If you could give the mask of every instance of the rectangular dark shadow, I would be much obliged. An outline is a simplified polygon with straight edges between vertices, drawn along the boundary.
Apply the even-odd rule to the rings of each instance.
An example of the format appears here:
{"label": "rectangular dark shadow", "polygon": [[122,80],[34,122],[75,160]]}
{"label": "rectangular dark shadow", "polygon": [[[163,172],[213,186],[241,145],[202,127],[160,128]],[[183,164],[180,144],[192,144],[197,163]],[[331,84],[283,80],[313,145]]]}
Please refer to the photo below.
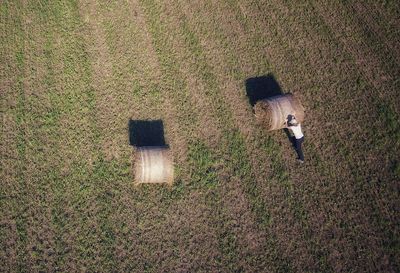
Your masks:
{"label": "rectangular dark shadow", "polygon": [[128,125],[129,129],[129,138],[130,144],[137,147],[150,146],[166,146],[164,135],[164,128],[162,120],[130,120]]}
{"label": "rectangular dark shadow", "polygon": [[247,96],[250,104],[253,108],[257,101],[265,99],[274,96],[283,94],[281,87],[272,74],[269,74],[265,76],[255,77],[247,79],[245,83]]}

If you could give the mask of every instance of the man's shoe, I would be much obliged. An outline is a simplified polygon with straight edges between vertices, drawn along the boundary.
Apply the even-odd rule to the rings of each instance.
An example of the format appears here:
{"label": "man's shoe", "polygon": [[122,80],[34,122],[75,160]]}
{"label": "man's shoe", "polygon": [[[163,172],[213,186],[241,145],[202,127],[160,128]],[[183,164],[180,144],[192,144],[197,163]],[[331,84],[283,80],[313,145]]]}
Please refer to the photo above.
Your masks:
{"label": "man's shoe", "polygon": [[305,160],[297,159],[299,163],[304,163],[304,161]]}

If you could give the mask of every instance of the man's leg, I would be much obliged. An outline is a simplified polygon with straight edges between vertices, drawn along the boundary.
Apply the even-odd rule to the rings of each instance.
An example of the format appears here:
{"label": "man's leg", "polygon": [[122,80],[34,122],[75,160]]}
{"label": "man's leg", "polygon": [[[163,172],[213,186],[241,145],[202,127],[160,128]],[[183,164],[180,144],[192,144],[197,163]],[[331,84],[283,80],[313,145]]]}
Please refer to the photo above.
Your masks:
{"label": "man's leg", "polygon": [[304,137],[303,137],[299,139],[296,139],[295,142],[295,148],[298,155],[298,159],[304,161],[304,155],[302,149],[302,144],[304,140]]}

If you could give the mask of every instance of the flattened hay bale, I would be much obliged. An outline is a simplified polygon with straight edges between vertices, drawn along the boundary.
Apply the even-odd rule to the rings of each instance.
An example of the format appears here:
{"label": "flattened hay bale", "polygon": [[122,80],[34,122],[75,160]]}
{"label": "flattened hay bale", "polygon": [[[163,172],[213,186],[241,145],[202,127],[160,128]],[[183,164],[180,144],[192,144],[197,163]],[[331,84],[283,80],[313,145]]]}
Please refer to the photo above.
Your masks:
{"label": "flattened hay bale", "polygon": [[284,128],[286,127],[285,122],[288,115],[294,115],[301,124],[304,120],[304,109],[299,100],[291,94],[287,94],[285,95],[281,95],[258,101],[254,107],[255,115],[258,122],[270,131]]}
{"label": "flattened hay bale", "polygon": [[135,184],[150,183],[158,183],[172,185],[174,178],[174,170],[172,157],[169,148],[163,147],[142,147],[136,148],[135,153]]}

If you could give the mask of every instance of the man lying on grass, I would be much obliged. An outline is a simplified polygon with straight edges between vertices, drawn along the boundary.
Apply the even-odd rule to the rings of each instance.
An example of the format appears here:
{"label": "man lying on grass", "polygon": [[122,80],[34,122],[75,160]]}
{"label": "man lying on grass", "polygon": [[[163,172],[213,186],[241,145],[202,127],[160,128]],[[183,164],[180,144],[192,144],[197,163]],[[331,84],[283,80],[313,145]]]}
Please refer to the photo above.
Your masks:
{"label": "man lying on grass", "polygon": [[301,146],[304,141],[304,136],[302,132],[300,123],[297,121],[294,115],[288,115],[286,123],[287,128],[293,133],[294,137],[294,147],[297,153],[298,157],[299,158],[297,158],[300,163],[304,163],[304,155]]}

